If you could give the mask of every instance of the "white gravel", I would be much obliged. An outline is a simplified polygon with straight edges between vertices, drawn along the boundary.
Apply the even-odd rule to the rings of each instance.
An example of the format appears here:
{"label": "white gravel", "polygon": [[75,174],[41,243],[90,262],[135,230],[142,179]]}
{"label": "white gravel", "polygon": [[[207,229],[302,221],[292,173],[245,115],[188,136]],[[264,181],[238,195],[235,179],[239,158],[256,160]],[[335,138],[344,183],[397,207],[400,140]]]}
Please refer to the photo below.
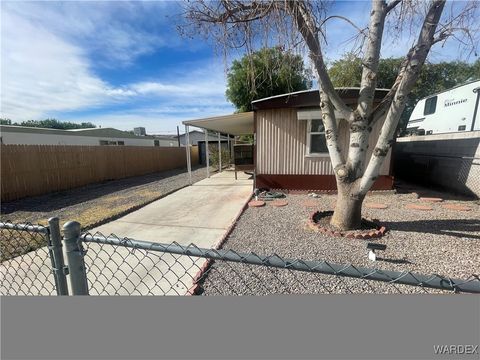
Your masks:
{"label": "white gravel", "polygon": [[[369,194],[364,203],[377,202],[387,204],[389,208],[382,210],[364,208],[363,217],[378,219],[389,230],[385,236],[379,239],[365,240],[327,237],[308,228],[306,222],[310,213],[316,210],[331,210],[336,195],[323,195],[315,199],[302,195],[287,195],[287,207],[276,208],[268,204],[261,208],[247,208],[222,248],[267,255],[276,254],[286,258],[309,260],[325,260],[329,262],[381,269],[416,272],[426,275],[437,274],[454,278],[468,278],[473,274],[480,274],[480,207],[477,201],[470,201],[445,194],[433,193],[421,188],[417,193],[409,192],[402,194]],[[205,295],[226,294],[247,294],[256,295],[278,293],[394,293],[439,292],[410,286],[390,284],[284,270],[273,270],[250,265],[237,264],[215,261],[203,286]],[[431,204],[433,211],[410,210],[405,208],[405,204],[420,203],[417,196],[439,196],[445,198],[444,202]],[[386,251],[378,252],[378,256],[386,260],[373,262],[367,259],[366,242],[386,243]],[[472,211],[462,212],[443,209],[442,204],[457,203],[471,207]],[[304,201],[316,201],[316,208],[305,208]]]}

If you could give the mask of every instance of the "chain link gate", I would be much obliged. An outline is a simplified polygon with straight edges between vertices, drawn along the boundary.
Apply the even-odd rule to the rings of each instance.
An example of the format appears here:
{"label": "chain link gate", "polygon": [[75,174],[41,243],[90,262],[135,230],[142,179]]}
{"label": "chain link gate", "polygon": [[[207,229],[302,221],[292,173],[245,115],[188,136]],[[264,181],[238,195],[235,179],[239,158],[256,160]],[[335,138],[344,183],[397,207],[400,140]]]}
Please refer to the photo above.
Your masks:
{"label": "chain link gate", "polygon": [[[67,222],[63,227],[66,259],[68,267],[64,265],[61,237],[57,219],[52,218],[48,227],[26,224],[0,223],[2,250],[2,273],[5,272],[0,289],[2,295],[68,295],[66,274],[69,274],[71,295],[258,295],[300,293],[310,294],[325,293],[480,293],[480,277],[472,274],[468,279],[458,279],[437,275],[428,275],[360,267],[350,264],[337,264],[326,261],[316,261],[284,258],[278,255],[265,256],[252,253],[243,253],[232,250],[206,249],[191,244],[187,246],[176,243],[165,244],[99,234],[81,233],[79,222]],[[28,252],[28,240],[38,238],[34,244],[47,245]],[[10,250],[5,256],[3,250]]]}
{"label": "chain link gate", "polygon": [[10,222],[0,222],[0,243],[2,279],[0,286],[0,294],[5,295],[68,295],[67,277],[68,271],[64,263],[62,247],[62,241],[58,218],[50,218],[47,226],[27,224],[14,224]]}

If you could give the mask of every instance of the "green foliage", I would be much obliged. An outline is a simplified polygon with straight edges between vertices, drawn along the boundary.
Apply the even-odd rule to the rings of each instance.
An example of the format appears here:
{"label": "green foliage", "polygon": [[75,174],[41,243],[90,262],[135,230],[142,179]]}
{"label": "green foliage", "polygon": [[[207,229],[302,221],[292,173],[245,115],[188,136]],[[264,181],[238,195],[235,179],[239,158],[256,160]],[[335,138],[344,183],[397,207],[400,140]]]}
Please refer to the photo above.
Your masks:
{"label": "green foliage", "polygon": [[244,143],[253,144],[254,140],[254,139],[253,135],[240,135],[238,139],[240,143]]}
{"label": "green foliage", "polygon": [[311,87],[311,73],[305,67],[301,56],[285,51],[279,47],[273,48],[264,48],[250,55],[245,55],[242,59],[233,61],[232,67],[228,70],[226,97],[236,107],[238,112],[251,111],[251,102],[254,100],[281,94],[308,89]]}
{"label": "green foliage", "polygon": [[19,123],[15,122],[14,124],[10,119],[0,119],[0,125],[10,125],[31,127],[46,128],[67,130],[70,129],[97,128],[95,127],[97,126],[89,122],[83,122],[79,124],[70,122],[62,122],[55,119],[35,120],[30,120]]}
{"label": "green foliage", "polygon": [[[219,158],[218,145],[216,144],[210,144],[209,147],[209,165],[218,169],[219,169]],[[229,150],[223,147],[221,147],[221,149],[220,154],[222,162],[222,168],[230,164],[230,154]]]}
{"label": "green foliage", "polygon": [[[409,94],[406,106],[401,118],[399,127],[402,131],[405,128],[411,113],[419,100],[431,94],[448,89],[467,81],[471,79],[480,79],[480,60],[472,64],[457,61],[453,62],[427,63],[423,66],[418,80],[412,92]],[[334,62],[329,70],[329,74],[335,87],[360,87],[362,69],[361,64],[361,59],[350,53],[348,53],[341,59]],[[388,58],[380,60],[377,81],[377,88],[391,88],[395,81],[403,58]]]}

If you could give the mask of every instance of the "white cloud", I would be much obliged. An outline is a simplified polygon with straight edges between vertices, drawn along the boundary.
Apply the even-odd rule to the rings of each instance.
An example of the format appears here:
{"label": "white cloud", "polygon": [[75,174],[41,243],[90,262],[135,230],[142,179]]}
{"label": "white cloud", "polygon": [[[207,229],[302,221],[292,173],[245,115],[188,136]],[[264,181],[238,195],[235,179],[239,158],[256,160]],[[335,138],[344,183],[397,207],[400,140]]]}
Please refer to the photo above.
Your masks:
{"label": "white cloud", "polygon": [[58,2],[40,2],[7,2],[4,6],[5,10],[22,18],[35,26],[47,26],[50,32],[68,42],[81,47],[95,56],[99,60],[99,64],[110,67],[126,66],[131,64],[139,56],[150,53],[158,47],[168,45],[161,34],[145,31],[142,27],[146,15],[155,12],[159,15],[154,17],[156,26],[161,25],[166,19],[161,10],[168,7],[168,3],[162,2],[151,2],[147,5],[141,2],[116,2],[100,1],[70,2],[66,3]]}
{"label": "white cloud", "polygon": [[82,49],[66,42],[39,26],[34,25],[18,16],[5,11],[2,15],[2,93],[1,100],[2,116],[20,120],[34,118],[52,111],[70,110],[87,106],[97,106],[103,103],[109,96],[110,86],[92,74]]}
{"label": "white cloud", "polygon": [[[138,124],[144,119],[164,119],[172,124],[184,119],[205,116],[209,116],[232,111],[231,106],[227,104],[224,96],[225,88],[225,77],[221,65],[210,63],[190,63],[176,69],[163,69],[158,78],[152,78],[119,86],[113,86],[100,78],[92,69],[92,65],[87,49],[65,36],[61,36],[51,29],[56,26],[49,26],[51,9],[47,7],[45,19],[41,21],[42,16],[41,7],[36,7],[32,17],[19,10],[13,11],[8,7],[2,10],[2,42],[1,55],[2,65],[1,94],[1,117],[6,117],[16,121],[53,117],[98,123],[103,125],[103,121],[116,124],[120,128],[130,128],[135,120]],[[73,18],[59,19],[59,22],[70,22],[72,27],[69,32],[87,33],[95,29],[87,15],[84,23]],[[130,41],[120,34],[113,49],[129,48]],[[103,113],[88,120],[74,116],[77,111],[84,111]],[[108,39],[113,39],[118,30],[112,29]],[[114,119],[122,119],[126,122],[130,122],[128,126]],[[154,107],[145,107],[147,103],[160,104]],[[66,24],[57,25],[61,28],[68,28]],[[111,108],[107,114],[105,108]]]}

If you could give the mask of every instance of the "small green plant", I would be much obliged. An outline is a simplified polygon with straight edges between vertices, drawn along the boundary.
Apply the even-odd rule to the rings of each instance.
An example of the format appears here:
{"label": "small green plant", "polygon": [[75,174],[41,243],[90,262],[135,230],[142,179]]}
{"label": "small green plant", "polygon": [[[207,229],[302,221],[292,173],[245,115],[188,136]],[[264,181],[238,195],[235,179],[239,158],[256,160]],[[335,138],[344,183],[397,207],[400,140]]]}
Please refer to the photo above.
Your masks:
{"label": "small green plant", "polygon": [[[214,167],[218,169],[219,169],[219,156],[218,145],[216,144],[213,144],[209,145],[209,162],[210,166]],[[230,156],[230,152],[228,149],[221,147],[220,153],[221,155],[221,162],[222,168],[228,167],[230,164],[231,157]]]}

